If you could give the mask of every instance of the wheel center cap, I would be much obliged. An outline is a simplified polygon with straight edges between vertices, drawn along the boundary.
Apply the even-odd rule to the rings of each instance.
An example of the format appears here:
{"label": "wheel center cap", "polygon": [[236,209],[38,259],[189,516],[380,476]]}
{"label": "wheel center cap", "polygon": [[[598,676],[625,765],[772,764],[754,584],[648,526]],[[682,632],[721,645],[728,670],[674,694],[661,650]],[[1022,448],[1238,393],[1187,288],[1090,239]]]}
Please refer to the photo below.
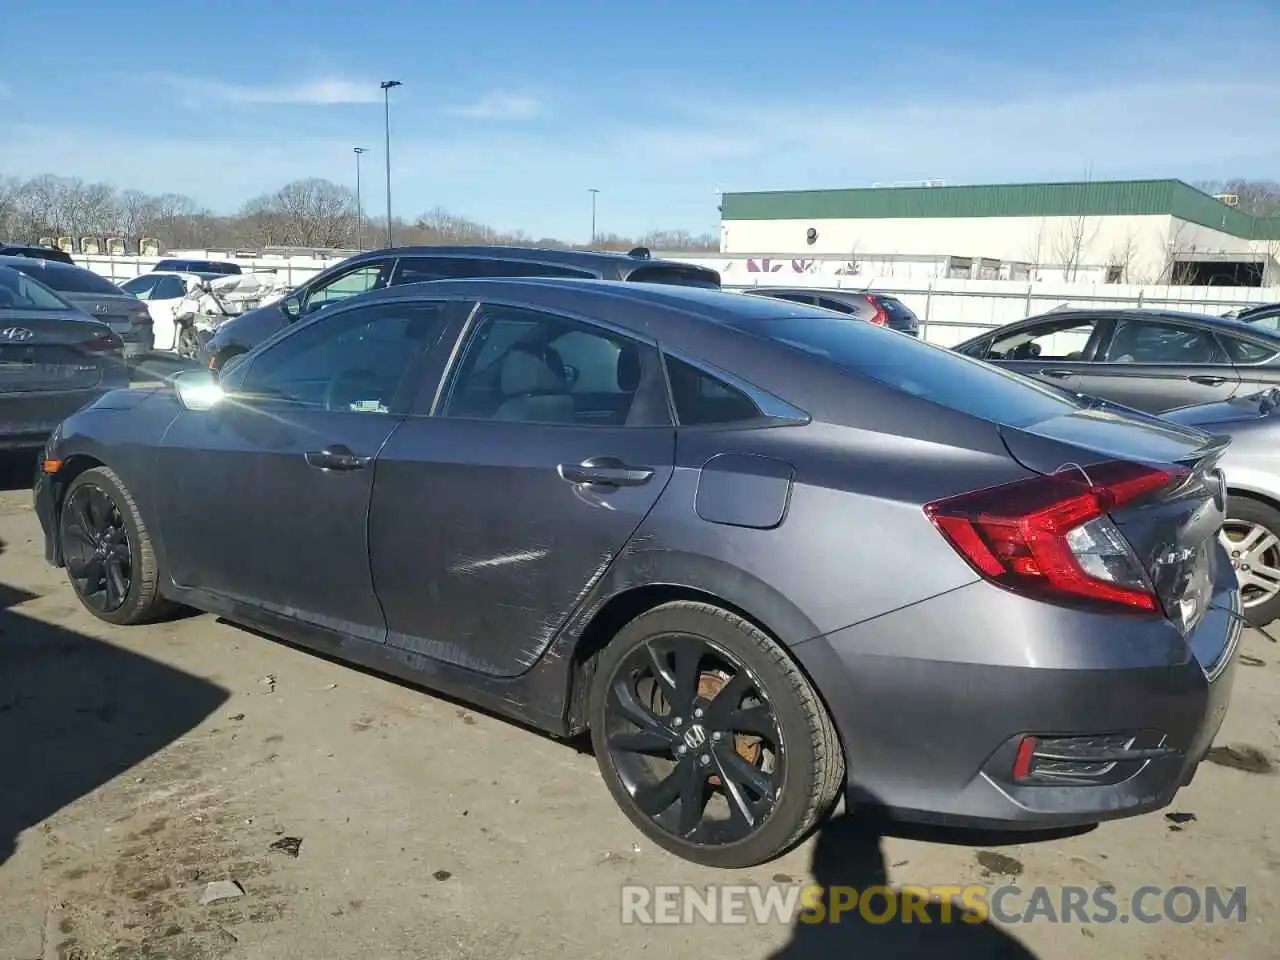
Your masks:
{"label": "wheel center cap", "polygon": [[683,740],[686,746],[691,750],[695,750],[703,746],[707,740],[707,735],[705,730],[701,724],[693,724],[683,733]]}

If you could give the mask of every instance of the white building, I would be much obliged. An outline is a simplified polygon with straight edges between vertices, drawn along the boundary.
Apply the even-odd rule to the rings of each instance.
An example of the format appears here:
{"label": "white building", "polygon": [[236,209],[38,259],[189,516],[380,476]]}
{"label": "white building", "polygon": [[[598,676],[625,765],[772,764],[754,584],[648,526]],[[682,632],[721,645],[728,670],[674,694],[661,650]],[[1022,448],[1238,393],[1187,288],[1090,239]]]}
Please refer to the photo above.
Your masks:
{"label": "white building", "polygon": [[1257,218],[1175,179],[968,186],[897,186],[851,189],[725,193],[721,205],[721,253],[734,259],[789,260],[787,272],[994,279],[1090,280],[1103,283],[1257,286],[1280,285],[1280,218]]}

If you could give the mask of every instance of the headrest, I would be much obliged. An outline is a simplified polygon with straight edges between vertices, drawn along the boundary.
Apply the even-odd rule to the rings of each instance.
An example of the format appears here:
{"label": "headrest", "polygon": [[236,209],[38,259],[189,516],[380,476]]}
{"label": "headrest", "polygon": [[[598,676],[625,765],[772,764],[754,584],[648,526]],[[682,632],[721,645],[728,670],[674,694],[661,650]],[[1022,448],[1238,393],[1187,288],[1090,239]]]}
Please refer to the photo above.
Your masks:
{"label": "headrest", "polygon": [[635,392],[639,387],[642,375],[641,355],[638,346],[631,344],[625,344],[621,347],[617,360],[617,381],[619,389],[625,393]]}
{"label": "headrest", "polygon": [[510,396],[546,392],[566,392],[567,385],[562,362],[555,351],[549,350],[542,356],[524,348],[517,348],[510,351],[504,358],[501,372],[500,385],[503,394]]}

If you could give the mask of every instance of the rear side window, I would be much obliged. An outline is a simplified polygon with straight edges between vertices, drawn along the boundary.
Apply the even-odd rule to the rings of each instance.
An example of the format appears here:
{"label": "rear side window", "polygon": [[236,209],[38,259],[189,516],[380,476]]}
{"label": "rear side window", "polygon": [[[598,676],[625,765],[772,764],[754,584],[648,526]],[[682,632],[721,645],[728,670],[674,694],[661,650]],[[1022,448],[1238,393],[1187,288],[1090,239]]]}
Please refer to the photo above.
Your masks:
{"label": "rear side window", "polygon": [[1257,364],[1274,356],[1278,351],[1274,348],[1269,348],[1253,342],[1225,336],[1220,338],[1233,364]]}
{"label": "rear side window", "polygon": [[748,333],[772,340],[888,386],[981,419],[1012,426],[1025,426],[1076,410],[1078,406],[1064,394],[1026,378],[940,347],[869,324],[852,323],[829,314],[759,320],[738,327]]}
{"label": "rear side window", "polygon": [[752,400],[742,391],[718,378],[674,357],[667,356],[665,360],[679,426],[694,426],[733,423],[761,419],[764,415]]}
{"label": "rear side window", "polygon": [[672,265],[655,265],[635,269],[626,277],[626,281],[697,287],[711,289],[720,289],[719,275],[714,272],[694,267],[684,267]]}

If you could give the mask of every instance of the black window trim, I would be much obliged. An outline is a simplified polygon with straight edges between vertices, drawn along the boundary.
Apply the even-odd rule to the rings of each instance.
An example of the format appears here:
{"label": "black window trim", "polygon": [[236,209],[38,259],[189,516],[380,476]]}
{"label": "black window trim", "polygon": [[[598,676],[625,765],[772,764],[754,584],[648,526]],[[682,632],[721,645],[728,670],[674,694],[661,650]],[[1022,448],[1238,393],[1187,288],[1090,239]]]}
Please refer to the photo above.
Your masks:
{"label": "black window trim", "polygon": [[[514,298],[497,296],[472,301],[465,320],[451,348],[426,416],[434,418],[457,420],[477,420],[472,417],[458,417],[445,414],[443,410],[456,385],[467,350],[481,321],[480,313],[485,306],[496,306],[542,314],[599,329],[654,350],[658,358],[662,373],[670,423],[663,427],[629,427],[624,429],[632,430],[673,429],[677,423],[669,384],[667,380],[661,345],[654,339],[606,320],[585,316],[569,310],[547,308]],[[604,429],[621,429],[617,426],[590,424],[529,424],[520,425],[532,427],[562,427]]]}
{"label": "black window trim", "polygon": [[[672,419],[678,430],[697,431],[806,425],[812,421],[811,415],[737,375],[681,351],[659,344],[663,360],[662,367]],[[680,422],[666,361],[667,356],[678,360],[708,376],[721,381],[746,395],[760,413],[760,417],[715,423],[685,425]]]}

